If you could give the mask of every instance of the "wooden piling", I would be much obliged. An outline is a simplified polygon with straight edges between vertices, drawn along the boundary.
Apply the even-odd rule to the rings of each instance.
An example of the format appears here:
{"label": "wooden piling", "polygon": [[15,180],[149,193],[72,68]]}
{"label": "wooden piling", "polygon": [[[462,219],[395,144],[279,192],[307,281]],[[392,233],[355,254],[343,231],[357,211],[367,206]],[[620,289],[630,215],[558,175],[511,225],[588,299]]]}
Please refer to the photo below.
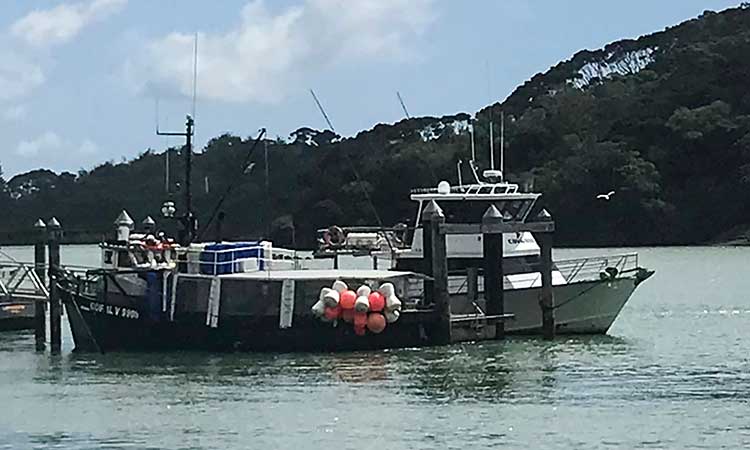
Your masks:
{"label": "wooden piling", "polygon": [[423,227],[425,264],[428,268],[427,275],[431,276],[432,280],[425,281],[425,297],[427,301],[432,300],[438,320],[433,339],[435,344],[449,344],[451,340],[451,314],[450,299],[448,289],[448,268],[446,244],[446,235],[442,232],[441,227],[445,222],[445,217],[441,209],[433,199],[426,207],[423,212]]}
{"label": "wooden piling", "polygon": [[47,224],[48,238],[49,266],[49,277],[50,331],[51,353],[61,353],[61,342],[62,308],[59,290],[56,283],[60,266],[60,243],[62,232],[62,227],[54,216]]}
{"label": "wooden piling", "polygon": [[[46,273],[46,241],[47,235],[46,226],[43,220],[39,219],[34,225],[35,234],[34,255],[34,271],[41,285],[45,285]],[[35,318],[34,322],[35,336],[35,347],[36,351],[44,351],[46,344],[46,321],[47,299],[40,296],[35,302]]]}
{"label": "wooden piling", "polygon": [[[483,216],[481,224],[485,225],[483,235],[483,257],[484,279],[484,288],[486,304],[486,314],[490,316],[502,315],[505,313],[504,300],[504,288],[503,281],[504,277],[503,262],[503,234],[487,232],[491,225],[502,224],[503,220],[502,214],[494,205],[490,205]],[[504,325],[504,321],[499,321],[496,324],[495,338],[503,338],[505,333]]]}
{"label": "wooden piling", "polygon": [[541,268],[542,290],[540,302],[540,306],[542,311],[542,323],[543,335],[545,339],[554,339],[556,328],[555,319],[555,304],[552,286],[552,258],[551,254],[552,246],[552,233],[538,233],[537,238],[540,248]]}
{"label": "wooden piling", "polygon": [[467,298],[468,302],[475,302],[478,298],[478,268],[474,267],[467,267]]}

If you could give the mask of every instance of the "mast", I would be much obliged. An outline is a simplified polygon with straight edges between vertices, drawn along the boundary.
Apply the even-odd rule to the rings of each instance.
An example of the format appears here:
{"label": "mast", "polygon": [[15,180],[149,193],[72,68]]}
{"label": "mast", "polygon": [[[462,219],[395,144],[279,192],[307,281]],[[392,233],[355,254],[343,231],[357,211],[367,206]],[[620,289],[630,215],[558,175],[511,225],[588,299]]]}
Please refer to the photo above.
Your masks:
{"label": "mast", "polygon": [[471,162],[476,161],[475,148],[475,147],[474,124],[473,119],[470,124],[471,148]]}
{"label": "mast", "polygon": [[185,163],[184,184],[184,204],[185,212],[181,220],[183,227],[179,240],[182,245],[189,245],[197,235],[197,225],[193,211],[192,196],[192,143],[194,120],[189,114],[186,120],[186,132],[161,132],[157,127],[157,135],[164,136],[184,136],[186,139],[186,143],[183,149],[183,158]]}
{"label": "mast", "polygon": [[490,166],[491,170],[495,170],[494,149],[494,144],[493,127],[493,123],[490,119],[489,137],[490,143],[489,141],[490,149]]}
{"label": "mast", "polygon": [[501,173],[502,174],[504,170],[504,111],[501,111],[501,134],[500,157],[500,164],[499,168]]}

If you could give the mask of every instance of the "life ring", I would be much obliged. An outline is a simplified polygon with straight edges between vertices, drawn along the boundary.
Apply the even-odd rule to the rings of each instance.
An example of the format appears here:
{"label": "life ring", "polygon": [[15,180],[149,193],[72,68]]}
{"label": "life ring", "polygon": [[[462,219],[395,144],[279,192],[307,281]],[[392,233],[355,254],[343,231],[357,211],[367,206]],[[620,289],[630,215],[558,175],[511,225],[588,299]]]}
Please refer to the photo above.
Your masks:
{"label": "life ring", "polygon": [[344,244],[346,240],[345,234],[342,228],[334,225],[330,227],[324,232],[323,237],[324,242],[328,246],[340,246]]}

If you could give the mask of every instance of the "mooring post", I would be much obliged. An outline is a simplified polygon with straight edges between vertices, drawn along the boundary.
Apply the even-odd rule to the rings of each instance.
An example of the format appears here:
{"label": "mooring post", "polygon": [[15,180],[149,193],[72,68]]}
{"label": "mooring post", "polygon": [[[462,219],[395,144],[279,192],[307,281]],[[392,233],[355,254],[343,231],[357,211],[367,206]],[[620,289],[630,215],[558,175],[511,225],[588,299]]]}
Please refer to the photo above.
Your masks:
{"label": "mooring post", "polygon": [[[34,256],[34,272],[40,284],[44,287],[46,276],[46,237],[47,239],[46,225],[42,219],[38,219],[34,226],[35,233]],[[36,351],[44,351],[46,344],[46,309],[47,299],[41,296],[35,302],[35,319],[34,323],[35,333],[35,347]]]}
{"label": "mooring post", "polygon": [[61,225],[57,219],[53,217],[47,224],[48,236],[49,268],[49,287],[50,319],[50,329],[51,353],[60,353],[61,349],[61,334],[62,306],[60,300],[60,294],[56,283],[60,266],[60,242],[62,233],[62,229]]}
{"label": "mooring post", "polygon": [[[484,232],[482,237],[483,243],[484,287],[486,303],[486,314],[492,316],[499,315],[503,315],[505,310],[504,305],[504,289],[503,280],[504,276],[503,263],[503,233]],[[490,205],[484,214],[482,220],[482,225],[490,226],[503,223],[503,218],[502,214],[495,205]],[[495,338],[503,338],[505,333],[504,326],[504,321],[500,321],[496,322],[496,329]]]}
{"label": "mooring post", "polygon": [[425,260],[429,265],[430,271],[426,274],[432,277],[431,282],[425,282],[425,298],[428,299],[428,285],[438,320],[435,336],[435,344],[449,344],[451,340],[451,315],[450,298],[448,290],[448,269],[446,243],[446,236],[441,230],[441,225],[445,223],[445,214],[433,199],[423,211],[423,225],[425,258],[429,254],[430,261]]}
{"label": "mooring post", "polygon": [[541,276],[542,280],[542,297],[540,301],[540,305],[542,310],[542,326],[545,339],[553,339],[555,336],[555,309],[554,297],[552,287],[552,258],[551,254],[552,246],[552,233],[540,233]]}
{"label": "mooring post", "polygon": [[478,297],[478,268],[474,267],[467,267],[467,300],[472,303],[476,301]]}

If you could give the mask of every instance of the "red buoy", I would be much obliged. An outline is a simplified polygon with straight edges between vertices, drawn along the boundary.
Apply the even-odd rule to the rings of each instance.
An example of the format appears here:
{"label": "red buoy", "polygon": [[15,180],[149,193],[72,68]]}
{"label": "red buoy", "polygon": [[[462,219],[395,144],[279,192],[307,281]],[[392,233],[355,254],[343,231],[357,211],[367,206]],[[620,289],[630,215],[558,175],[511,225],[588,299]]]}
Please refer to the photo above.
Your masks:
{"label": "red buoy", "polygon": [[367,329],[376,334],[381,333],[385,329],[386,325],[386,319],[382,314],[378,313],[373,313],[368,315],[367,322]]}
{"label": "red buoy", "polygon": [[341,316],[344,321],[348,323],[353,323],[354,319],[355,312],[354,309],[343,309],[342,312]]}
{"label": "red buoy", "polygon": [[354,328],[355,334],[359,336],[363,336],[366,334],[366,330],[365,326],[355,326]]}
{"label": "red buoy", "polygon": [[365,312],[355,312],[354,315],[354,323],[355,327],[365,327],[367,324],[367,313]]}
{"label": "red buoy", "polygon": [[343,310],[353,309],[356,301],[357,296],[355,292],[351,290],[346,290],[340,294],[339,305]]}
{"label": "red buoy", "polygon": [[374,291],[368,296],[370,306],[369,310],[373,312],[378,312],[383,310],[385,306],[385,299],[383,295],[378,291]]}
{"label": "red buoy", "polygon": [[330,307],[326,307],[325,310],[324,315],[326,319],[330,320],[334,320],[339,318],[341,314],[342,310],[339,306],[337,306],[332,308]]}

